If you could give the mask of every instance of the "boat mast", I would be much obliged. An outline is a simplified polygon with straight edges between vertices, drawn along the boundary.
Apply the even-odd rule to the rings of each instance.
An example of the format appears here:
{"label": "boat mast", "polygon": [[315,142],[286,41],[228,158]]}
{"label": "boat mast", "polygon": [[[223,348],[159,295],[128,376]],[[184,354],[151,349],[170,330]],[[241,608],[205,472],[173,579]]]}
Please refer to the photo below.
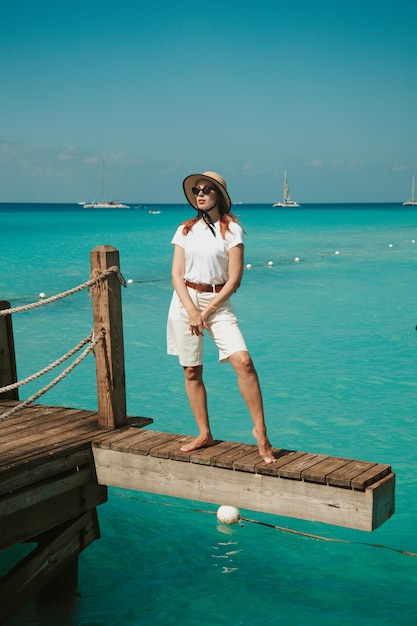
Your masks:
{"label": "boat mast", "polygon": [[284,203],[287,203],[289,200],[290,202],[290,191],[288,183],[286,173],[286,169],[284,172]]}
{"label": "boat mast", "polygon": [[102,202],[104,203],[105,196],[104,195],[104,160],[102,160]]}

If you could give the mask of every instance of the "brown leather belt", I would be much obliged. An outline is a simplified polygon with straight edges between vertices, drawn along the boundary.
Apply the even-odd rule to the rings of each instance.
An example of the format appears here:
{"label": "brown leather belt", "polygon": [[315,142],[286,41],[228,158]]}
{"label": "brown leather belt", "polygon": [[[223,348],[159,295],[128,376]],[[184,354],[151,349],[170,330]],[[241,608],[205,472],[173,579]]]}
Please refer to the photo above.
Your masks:
{"label": "brown leather belt", "polygon": [[206,284],[196,283],[186,280],[185,281],[186,286],[191,288],[199,292],[206,292],[219,293],[224,286],[224,284],[218,284],[214,285]]}

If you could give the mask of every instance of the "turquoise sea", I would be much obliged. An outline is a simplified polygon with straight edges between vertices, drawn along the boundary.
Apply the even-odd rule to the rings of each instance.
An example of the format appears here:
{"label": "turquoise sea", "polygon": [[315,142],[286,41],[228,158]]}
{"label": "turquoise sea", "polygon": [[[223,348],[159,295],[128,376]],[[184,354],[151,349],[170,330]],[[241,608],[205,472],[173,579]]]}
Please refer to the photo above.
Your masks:
{"label": "turquoise sea", "polygon": [[[110,488],[109,501],[98,509],[102,537],[80,555],[78,594],[69,602],[35,599],[7,623],[13,626],[126,626],[168,624],[219,626],[287,624],[317,626],[415,626],[417,622],[417,301],[416,296],[417,210],[397,204],[308,205],[294,210],[274,209],[268,205],[237,205],[233,207],[246,229],[245,263],[250,264],[234,303],[261,381],[270,440],[277,447],[391,464],[397,475],[395,516],[371,533],[241,510],[243,523],[225,527],[217,523],[215,505]],[[0,297],[17,306],[38,300],[39,294],[56,295],[89,279],[89,253],[96,245],[109,244],[120,250],[122,274],[130,283],[122,290],[128,414],[153,417],[153,429],[192,435],[197,431],[183,389],[183,374],[175,358],[166,356],[165,328],[170,296],[171,237],[179,222],[191,215],[188,205],[131,205],[130,210],[88,210],[76,205],[0,204]],[[91,303],[86,289],[67,299],[13,316],[19,378],[25,378],[60,356],[89,334],[92,324]],[[240,395],[230,366],[218,364],[216,350],[207,342],[205,372],[214,437],[252,444],[250,419]],[[96,409],[94,359],[89,356],[70,376],[40,399],[42,403]],[[40,387],[39,380],[24,387],[19,396],[24,400]],[[11,553],[0,555],[2,571]]]}

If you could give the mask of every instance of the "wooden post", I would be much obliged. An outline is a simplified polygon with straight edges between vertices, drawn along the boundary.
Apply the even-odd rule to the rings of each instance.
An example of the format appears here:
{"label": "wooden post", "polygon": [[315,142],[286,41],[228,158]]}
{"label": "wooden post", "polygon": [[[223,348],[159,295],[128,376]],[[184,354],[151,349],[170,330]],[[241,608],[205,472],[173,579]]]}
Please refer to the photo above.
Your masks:
{"label": "wooden post", "polygon": [[[12,323],[11,314],[4,316],[0,316],[0,387],[4,387],[17,382],[17,375]],[[16,389],[6,392],[0,394],[0,399],[4,400],[8,399],[15,400],[19,400],[18,389]],[[11,304],[7,301],[0,301],[0,310],[9,309]]]}
{"label": "wooden post", "polygon": [[[104,339],[97,344],[95,349],[98,404],[98,417],[99,425],[104,428],[118,428],[127,424],[126,413],[126,403],[124,357],[121,296],[121,284],[116,274],[112,273],[98,285],[91,289],[93,303],[94,325],[95,337],[104,331]],[[113,266],[119,267],[119,251],[107,244],[94,248],[90,253],[91,269],[93,278]]]}

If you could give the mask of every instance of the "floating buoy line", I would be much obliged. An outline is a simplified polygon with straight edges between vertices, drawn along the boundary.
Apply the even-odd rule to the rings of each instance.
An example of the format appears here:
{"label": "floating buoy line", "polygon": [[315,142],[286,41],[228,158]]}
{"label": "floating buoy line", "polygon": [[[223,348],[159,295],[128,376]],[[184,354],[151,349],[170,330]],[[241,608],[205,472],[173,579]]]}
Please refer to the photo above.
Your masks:
{"label": "floating buoy line", "polygon": [[[10,302],[16,303],[33,302],[46,299],[47,295],[45,291],[41,291],[37,296],[32,295],[30,296],[14,297],[9,299]],[[147,279],[143,279],[129,278],[126,282],[127,285],[138,284],[147,284],[161,282],[165,282],[170,279],[166,277],[159,278]]]}
{"label": "floating buoy line", "polygon": [[169,507],[195,513],[215,515],[217,520],[221,522],[219,518],[219,510],[221,513],[221,518],[225,514],[228,519],[232,519],[236,521],[224,521],[223,523],[228,525],[237,523],[238,526],[243,527],[245,523],[255,524],[285,533],[299,536],[320,541],[335,543],[341,543],[349,545],[358,545],[366,547],[388,550],[403,555],[413,557],[417,557],[417,553],[380,544],[328,537],[300,531],[258,520],[240,516],[239,510],[235,507],[225,505],[221,505],[217,511],[213,511],[202,509],[191,509],[188,507],[170,503],[155,502],[144,498],[139,498],[134,495],[129,495],[118,493],[117,495],[124,498],[131,499],[158,506]]}
{"label": "floating buoy line", "polygon": [[[270,260],[266,262],[258,263],[254,264],[249,262],[245,265],[245,270],[251,270],[257,268],[269,267],[270,268],[274,267],[275,265],[282,266],[305,261],[302,257],[296,256],[294,258],[276,261]],[[125,285],[142,284],[147,284],[159,282],[164,282],[170,279],[167,277],[158,277],[160,278],[147,279],[128,278]],[[34,296],[17,298],[13,298],[13,302],[21,302],[38,300],[42,300],[47,297],[45,291],[40,291],[36,299]],[[343,253],[338,249],[325,253],[321,253],[321,256],[339,256]],[[389,243],[387,247],[391,249],[400,246],[397,244]],[[408,242],[415,245],[416,241],[417,240],[413,239]]]}

